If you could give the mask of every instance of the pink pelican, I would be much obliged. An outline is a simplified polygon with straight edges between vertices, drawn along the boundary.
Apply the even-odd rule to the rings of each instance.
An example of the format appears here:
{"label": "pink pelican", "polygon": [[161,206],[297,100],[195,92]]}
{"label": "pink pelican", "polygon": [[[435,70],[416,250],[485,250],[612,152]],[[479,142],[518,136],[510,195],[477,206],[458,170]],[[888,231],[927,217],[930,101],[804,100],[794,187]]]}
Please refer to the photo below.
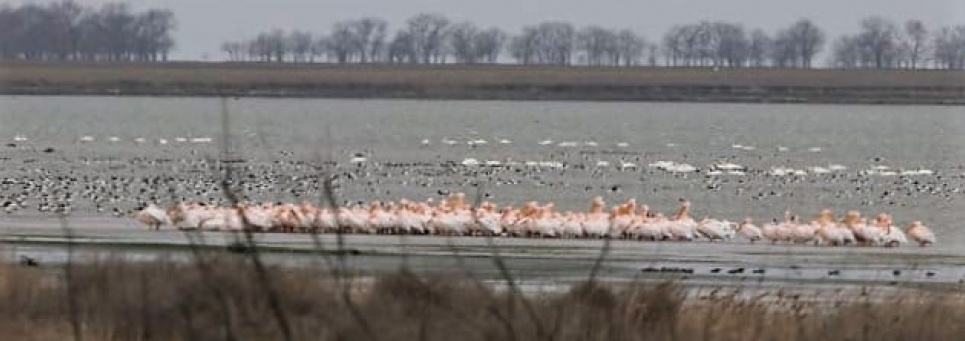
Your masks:
{"label": "pink pelican", "polygon": [[907,235],[914,241],[918,243],[922,247],[931,245],[935,243],[936,239],[934,233],[927,227],[923,225],[921,221],[913,221],[907,230]]}

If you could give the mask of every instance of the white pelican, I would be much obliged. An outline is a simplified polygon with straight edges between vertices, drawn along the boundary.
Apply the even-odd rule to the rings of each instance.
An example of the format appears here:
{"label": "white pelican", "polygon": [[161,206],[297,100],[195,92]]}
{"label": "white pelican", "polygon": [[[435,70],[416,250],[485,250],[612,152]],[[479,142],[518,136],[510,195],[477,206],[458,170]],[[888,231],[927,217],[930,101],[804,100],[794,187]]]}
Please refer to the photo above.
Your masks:
{"label": "white pelican", "polygon": [[731,222],[707,218],[703,218],[697,225],[697,231],[702,235],[712,241],[723,241],[732,238],[735,232]]}
{"label": "white pelican", "polygon": [[690,241],[696,238],[697,234],[697,223],[691,218],[689,216],[690,203],[687,201],[683,201],[673,219],[668,222],[668,233],[672,239],[680,241]]}
{"label": "white pelican", "polygon": [[738,225],[737,232],[739,233],[752,243],[764,239],[761,231],[758,227],[753,224],[753,220],[750,218],[746,218]]}
{"label": "white pelican", "polygon": [[935,243],[936,239],[934,233],[927,227],[923,225],[921,221],[914,221],[908,228],[906,232],[908,236],[922,247],[931,245]]}
{"label": "white pelican", "polygon": [[168,217],[167,212],[154,204],[149,204],[148,206],[135,214],[135,219],[139,222],[146,225],[153,230],[159,230],[162,225],[170,224],[170,221]]}

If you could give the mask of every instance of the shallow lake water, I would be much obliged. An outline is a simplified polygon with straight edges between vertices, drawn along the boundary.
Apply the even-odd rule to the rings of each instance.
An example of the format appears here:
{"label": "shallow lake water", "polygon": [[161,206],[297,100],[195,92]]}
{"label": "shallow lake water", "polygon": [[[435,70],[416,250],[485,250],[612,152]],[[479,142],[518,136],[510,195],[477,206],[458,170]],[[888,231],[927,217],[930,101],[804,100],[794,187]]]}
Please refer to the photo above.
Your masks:
{"label": "shallow lake water", "polygon": [[[21,203],[19,209],[8,209],[0,224],[9,229],[53,220],[55,208],[69,206],[72,219],[96,218],[115,228],[132,226],[128,214],[143,203],[221,199],[215,179],[224,167],[217,160],[235,160],[234,175],[243,179],[242,195],[253,200],[317,200],[319,172],[338,174],[338,197],[345,202],[435,198],[460,191],[504,205],[517,205],[530,200],[553,201],[563,210],[585,210],[592,196],[602,196],[612,205],[633,197],[659,211],[670,213],[681,198],[694,202],[694,215],[736,220],[751,216],[759,222],[783,217],[785,209],[810,220],[821,208],[833,208],[839,216],[849,209],[869,215],[888,211],[903,228],[912,220],[924,220],[938,235],[941,254],[958,256],[965,242],[959,227],[965,216],[965,108],[948,106],[895,106],[472,101],[252,99],[227,99],[228,121],[223,120],[221,100],[210,98],[68,97],[0,96],[0,175],[0,201]],[[740,245],[741,253],[751,253],[761,246]],[[920,250],[907,247],[891,252],[919,254]]]}

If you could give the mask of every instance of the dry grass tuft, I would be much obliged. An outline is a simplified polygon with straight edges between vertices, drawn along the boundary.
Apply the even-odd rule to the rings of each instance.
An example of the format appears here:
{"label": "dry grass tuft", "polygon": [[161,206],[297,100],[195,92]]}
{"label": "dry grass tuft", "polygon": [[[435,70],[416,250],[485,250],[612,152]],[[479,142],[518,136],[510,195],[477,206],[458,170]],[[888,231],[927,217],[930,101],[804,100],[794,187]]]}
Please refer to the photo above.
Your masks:
{"label": "dry grass tuft", "polygon": [[[964,334],[965,304],[959,299],[908,296],[882,302],[847,303],[839,306],[821,305],[791,298],[749,299],[722,294],[698,300],[688,299],[681,287],[672,284],[623,286],[618,289],[600,281],[574,285],[567,293],[520,296],[458,276],[424,276],[403,270],[365,282],[355,281],[348,296],[340,294],[343,287],[324,270],[270,267],[266,269],[278,294],[277,298],[288,319],[295,340],[627,340],[957,340]],[[278,340],[283,338],[253,267],[240,256],[206,258],[209,271],[204,277],[195,265],[168,261],[128,262],[115,259],[90,260],[72,268],[82,340]],[[68,340],[72,339],[66,285],[60,269],[30,268],[8,265],[0,267],[0,340]]]}
{"label": "dry grass tuft", "polygon": [[497,65],[430,65],[367,64],[363,65],[225,63],[180,62],[164,63],[66,63],[0,62],[0,92],[10,94],[139,95],[190,96],[248,96],[346,98],[402,98],[544,100],[611,100],[853,103],[960,104],[965,82],[965,72],[940,70],[864,70],[743,68],[735,69],[634,67],[630,68]]}

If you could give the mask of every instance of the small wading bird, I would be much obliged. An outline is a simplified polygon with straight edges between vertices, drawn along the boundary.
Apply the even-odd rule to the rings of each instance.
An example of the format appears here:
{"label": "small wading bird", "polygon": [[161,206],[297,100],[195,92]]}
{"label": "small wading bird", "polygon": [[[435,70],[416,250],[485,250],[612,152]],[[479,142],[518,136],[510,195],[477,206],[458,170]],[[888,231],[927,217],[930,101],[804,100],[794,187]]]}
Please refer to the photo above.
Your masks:
{"label": "small wading bird", "polygon": [[330,233],[442,235],[451,236],[489,236],[547,238],[610,238],[652,241],[728,241],[739,235],[751,243],[764,240],[774,244],[808,244],[832,246],[860,245],[893,247],[908,243],[909,239],[922,247],[936,243],[934,232],[916,220],[904,231],[894,225],[892,217],[885,213],[879,214],[870,222],[857,211],[848,211],[839,222],[830,209],[822,210],[813,221],[804,222],[787,210],[783,221],[774,220],[757,227],[749,217],[738,223],[707,217],[697,221],[690,216],[692,204],[682,199],[675,213],[669,216],[656,212],[632,199],[608,209],[602,197],[592,198],[588,212],[558,211],[553,203],[528,202],[517,208],[508,205],[500,210],[495,203],[484,201],[474,208],[467,205],[464,193],[456,193],[436,204],[429,200],[419,202],[404,200],[397,202],[375,200],[369,203],[336,208],[317,207],[310,203],[240,203],[233,207],[219,207],[198,203],[178,203],[165,210],[152,203],[134,214],[135,220],[155,231],[168,224],[178,229],[222,231],[243,231],[293,233]]}

